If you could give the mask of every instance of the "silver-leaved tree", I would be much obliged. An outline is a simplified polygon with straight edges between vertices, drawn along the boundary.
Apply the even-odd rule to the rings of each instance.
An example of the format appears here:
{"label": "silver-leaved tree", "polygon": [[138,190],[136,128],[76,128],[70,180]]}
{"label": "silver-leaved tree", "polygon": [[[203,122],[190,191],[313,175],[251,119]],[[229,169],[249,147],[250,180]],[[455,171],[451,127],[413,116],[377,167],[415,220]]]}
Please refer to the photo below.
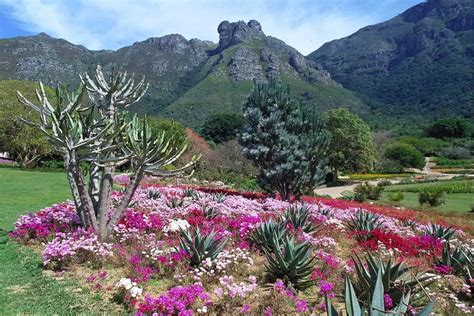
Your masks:
{"label": "silver-leaved tree", "polygon": [[242,132],[239,136],[239,143],[243,146],[242,155],[253,162],[260,170],[258,181],[260,186],[269,192],[277,191],[283,199],[288,200],[294,195],[297,199],[303,194],[314,189],[324,177],[326,170],[326,162],[327,150],[330,138],[328,133],[323,128],[323,123],[318,114],[313,108],[302,103],[290,95],[289,89],[273,78],[267,83],[254,83],[253,91],[249,96],[243,106],[245,124]]}
{"label": "silver-leaved tree", "polygon": [[[25,123],[42,131],[63,157],[76,209],[84,227],[94,229],[101,240],[107,240],[128,206],[140,182],[146,174],[158,174],[162,176],[168,176],[181,173],[193,166],[199,157],[193,157],[191,161],[183,167],[172,171],[164,171],[163,167],[172,163],[186,150],[187,145],[177,145],[174,135],[166,131],[154,133],[145,120],[129,116],[126,108],[141,99],[148,87],[143,77],[138,83],[126,73],[119,72],[106,77],[98,65],[93,79],[87,74],[80,76],[81,84],[77,90],[69,93],[59,86],[57,90],[57,103],[53,106],[48,99],[42,83],[36,92],[39,104],[34,104],[17,91],[20,102],[38,112],[41,119],[39,124],[23,119]],[[113,176],[116,168],[127,163],[131,168],[130,182],[123,193],[119,202],[112,205]],[[87,91],[90,102],[83,103],[83,95]],[[88,166],[84,173],[84,165]]]}

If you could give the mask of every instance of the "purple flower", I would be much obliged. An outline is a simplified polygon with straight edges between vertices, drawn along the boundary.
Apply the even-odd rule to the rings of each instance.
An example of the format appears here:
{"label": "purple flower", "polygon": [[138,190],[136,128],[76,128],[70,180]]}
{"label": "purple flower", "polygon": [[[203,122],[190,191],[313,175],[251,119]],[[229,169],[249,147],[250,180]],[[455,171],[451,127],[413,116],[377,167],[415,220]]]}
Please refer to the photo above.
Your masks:
{"label": "purple flower", "polygon": [[332,283],[322,280],[319,282],[320,290],[320,294],[323,295],[333,290],[334,289],[334,285]]}
{"label": "purple flower", "polygon": [[297,313],[304,313],[309,311],[309,308],[306,300],[302,299],[298,299],[300,300],[296,300],[295,305],[295,309]]}
{"label": "purple flower", "polygon": [[244,304],[241,308],[239,312],[244,314],[250,312],[251,308],[252,307],[248,304]]}
{"label": "purple flower", "polygon": [[387,293],[385,293],[384,296],[384,304],[385,310],[390,310],[393,306],[394,308],[393,300],[389,294]]}

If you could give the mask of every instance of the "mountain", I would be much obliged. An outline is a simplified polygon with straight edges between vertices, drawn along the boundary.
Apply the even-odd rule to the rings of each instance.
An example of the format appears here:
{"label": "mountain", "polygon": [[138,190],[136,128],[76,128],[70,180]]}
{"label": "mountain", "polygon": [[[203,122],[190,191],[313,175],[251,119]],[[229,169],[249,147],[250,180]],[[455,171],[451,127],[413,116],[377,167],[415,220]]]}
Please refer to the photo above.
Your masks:
{"label": "mountain", "polygon": [[327,43],[306,58],[321,65],[330,72],[333,79],[341,83],[344,87],[357,93],[376,112],[381,112],[391,118],[402,117],[406,119],[419,121],[451,115],[460,115],[474,119],[474,0],[429,0],[413,7],[392,19],[382,23],[365,27],[348,37]]}
{"label": "mountain", "polygon": [[303,97],[310,103],[322,109],[341,106],[350,107],[360,113],[368,113],[367,106],[352,93],[331,79],[329,73],[316,63],[307,59],[295,49],[278,39],[265,35],[259,22],[252,20],[247,23],[241,21],[233,23],[225,21],[218,26],[219,44],[195,39],[188,40],[178,34],[174,34],[148,39],[114,51],[91,51],[82,46],[72,44],[64,40],[53,38],[43,33],[35,36],[0,40],[0,79],[15,79],[35,81],[41,80],[45,83],[53,86],[62,83],[77,85],[79,73],[93,70],[96,64],[101,64],[107,70],[118,69],[146,76],[150,84],[149,93],[131,110],[144,114],[162,115],[176,119],[193,128],[199,128],[208,115],[219,112],[241,112],[242,103],[252,88],[252,80],[264,80],[272,76],[278,76],[284,82],[289,84],[295,95]]}
{"label": "mountain", "polygon": [[329,73],[321,68],[318,64],[307,59],[295,49],[287,45],[281,40],[265,35],[259,23],[253,19],[247,23],[241,21],[233,23],[225,21],[218,26],[219,40],[217,48],[209,53],[209,58],[202,66],[197,75],[198,81],[194,86],[165,109],[163,114],[181,121],[184,114],[187,123],[193,126],[198,126],[209,114],[217,112],[240,112],[242,103],[252,88],[252,80],[265,80],[272,76],[279,77],[283,82],[288,84],[295,95],[303,97],[323,111],[328,108],[345,106],[364,114],[367,108],[359,99],[331,79]]}

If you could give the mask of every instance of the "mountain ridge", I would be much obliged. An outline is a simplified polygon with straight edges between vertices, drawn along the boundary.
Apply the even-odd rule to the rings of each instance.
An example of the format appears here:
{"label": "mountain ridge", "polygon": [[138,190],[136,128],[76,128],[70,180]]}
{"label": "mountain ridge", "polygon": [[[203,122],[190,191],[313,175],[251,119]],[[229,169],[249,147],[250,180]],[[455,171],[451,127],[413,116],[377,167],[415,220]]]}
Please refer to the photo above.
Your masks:
{"label": "mountain ridge", "polygon": [[[56,39],[44,33],[33,36],[7,39],[0,42],[0,56],[5,62],[0,64],[0,78],[40,81],[53,86],[62,83],[73,84],[78,82],[77,73],[92,71],[96,64],[101,64],[107,71],[113,68],[145,75],[150,83],[149,91],[140,104],[133,106],[132,110],[144,114],[162,115],[176,119],[194,128],[199,128],[210,114],[222,112],[240,112],[241,104],[252,88],[252,80],[266,80],[272,76],[277,76],[295,88],[298,94],[305,94],[307,99],[315,98],[321,108],[339,106],[332,99],[342,101],[355,108],[363,108],[362,102],[331,79],[329,73],[316,63],[307,59],[295,49],[279,39],[265,35],[258,20],[232,22],[222,21],[217,28],[219,35],[219,43],[194,39],[189,40],[179,34],[170,34],[160,37],[152,37],[115,50],[92,51],[80,45],[75,45],[63,39]],[[320,87],[332,92],[326,97],[327,91],[319,92]]]}
{"label": "mountain ridge", "polygon": [[459,115],[474,118],[474,26],[474,0],[431,0],[414,6],[388,21],[365,27],[347,37],[328,42],[306,57],[320,64],[331,73],[332,77],[346,88],[357,93],[375,109],[385,108],[395,116],[402,116],[412,112],[432,118],[437,118],[449,115]]}
{"label": "mountain ridge", "polygon": [[260,23],[256,20],[231,22],[223,20],[217,27],[219,43],[187,38],[179,34],[170,34],[159,37],[152,37],[115,50],[89,50],[85,47],[41,33],[37,35],[0,40],[0,79],[40,80],[52,86],[61,83],[78,84],[78,73],[90,72],[100,63],[107,70],[114,68],[146,76],[150,84],[150,91],[132,110],[141,114],[161,115],[178,120],[192,128],[199,128],[210,114],[222,112],[241,113],[241,104],[252,88],[252,80],[261,81],[276,76],[289,85],[294,95],[323,111],[329,108],[346,107],[359,114],[376,128],[390,128],[403,122],[407,128],[437,117],[456,115],[474,118],[474,66],[474,0],[431,0],[419,4],[384,22],[364,27],[348,37],[328,42],[306,57],[278,38],[266,35]]}

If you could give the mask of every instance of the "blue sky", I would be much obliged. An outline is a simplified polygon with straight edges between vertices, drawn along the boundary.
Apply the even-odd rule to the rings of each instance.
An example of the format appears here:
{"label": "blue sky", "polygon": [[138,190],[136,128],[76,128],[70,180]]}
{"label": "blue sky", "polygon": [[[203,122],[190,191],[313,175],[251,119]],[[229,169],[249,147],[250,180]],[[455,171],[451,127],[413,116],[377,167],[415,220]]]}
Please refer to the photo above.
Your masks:
{"label": "blue sky", "polygon": [[178,32],[188,38],[196,38],[218,42],[217,25],[223,20],[230,21],[256,19],[262,24],[263,31],[267,34],[281,39],[306,55],[328,41],[350,35],[362,27],[389,19],[423,0],[263,0],[134,0],[0,0],[0,38],[34,34],[45,32],[52,36],[66,39],[75,44],[80,44],[92,49],[115,49],[151,37],[156,37]]}

